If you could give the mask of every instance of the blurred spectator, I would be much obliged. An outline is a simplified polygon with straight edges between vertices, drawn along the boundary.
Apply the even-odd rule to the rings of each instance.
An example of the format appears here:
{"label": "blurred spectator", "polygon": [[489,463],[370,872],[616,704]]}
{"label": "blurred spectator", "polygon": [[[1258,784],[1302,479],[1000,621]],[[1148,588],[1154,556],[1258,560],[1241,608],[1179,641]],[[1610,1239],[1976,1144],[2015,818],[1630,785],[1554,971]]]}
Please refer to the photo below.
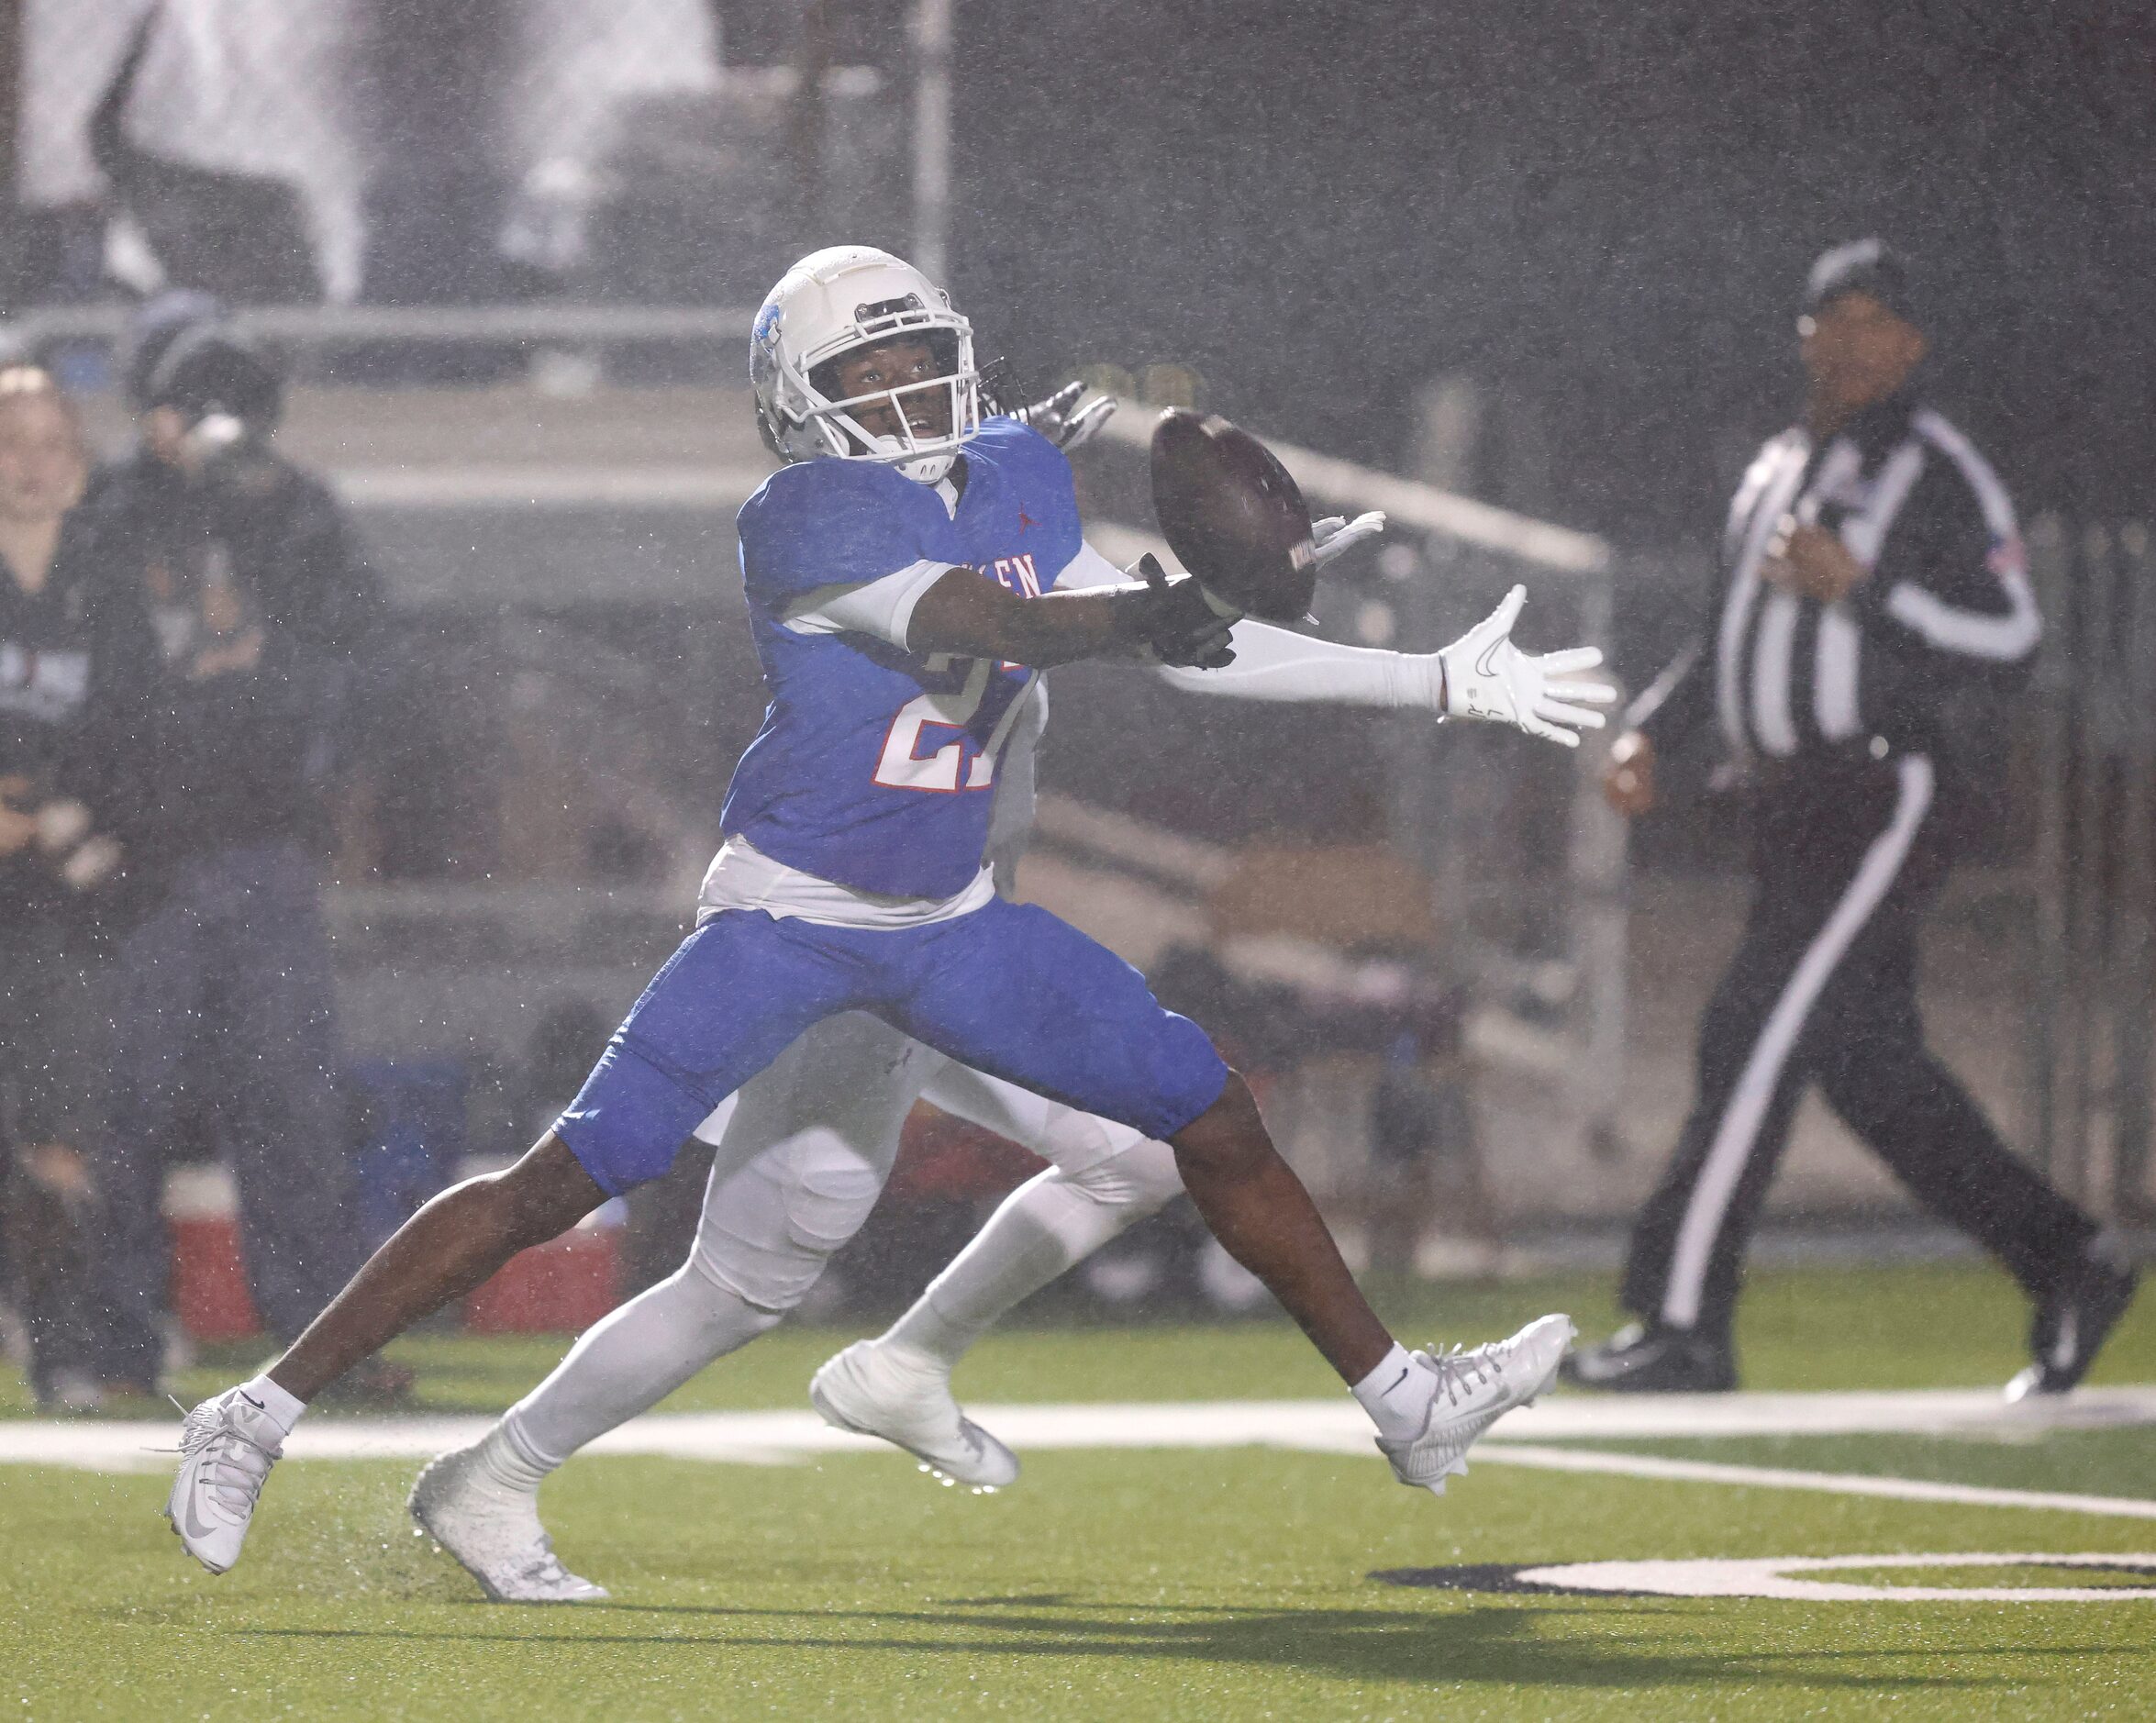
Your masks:
{"label": "blurred spectator", "polygon": [[94,1199],[87,1164],[102,1137],[94,1088],[106,1055],[93,949],[101,916],[109,915],[128,872],[118,828],[117,764],[127,757],[138,697],[152,673],[154,650],[146,613],[106,526],[79,505],[88,478],[88,461],[74,413],[43,372],[20,366],[0,370],[0,1197],[9,1286],[30,1337],[32,1387],[40,1404],[86,1411],[99,1401],[83,1262]]}
{"label": "blurred spectator", "polygon": [[[334,1068],[332,977],[314,845],[327,823],[321,801],[380,611],[380,589],[331,494],[269,447],[282,405],[282,377],[261,353],[198,302],[181,317],[147,317],[131,375],[143,434],[138,451],[98,475],[86,507],[141,547],[137,573],[149,602],[163,669],[140,744],[133,840],[160,885],[155,904],[118,949],[110,1138],[97,1177],[110,1228],[102,1272],[115,1322],[101,1371],[108,1381],[148,1385],[159,1371],[169,1250],[159,1209],[165,1163],[181,1110],[202,1106],[238,1178],[241,1246],[256,1310],[277,1337],[288,1340],[341,1284],[364,1247]],[[395,1386],[386,1370],[359,1385],[362,1393]]]}
{"label": "blurred spectator", "polygon": [[165,0],[146,8],[137,0],[27,0],[20,19],[22,62],[18,194],[30,209],[97,211],[106,271],[141,292],[172,283],[217,286],[248,300],[350,299],[357,294],[363,241],[361,200],[367,174],[363,85],[357,74],[366,21],[361,0]]}
{"label": "blurred spectator", "polygon": [[496,139],[511,195],[500,235],[501,249],[511,259],[555,276],[566,275],[586,262],[588,213],[604,188],[600,162],[614,143],[625,112],[665,96],[708,96],[720,86],[719,22],[717,8],[696,0],[519,0],[508,12],[508,68],[498,83],[504,101]]}
{"label": "blurred spectator", "polygon": [[1437,1224],[1455,1238],[1486,1241],[1495,1231],[1475,1146],[1465,1062],[1456,1012],[1437,1021],[1403,1027],[1391,1039],[1373,1094],[1369,1125],[1371,1159],[1364,1192],[1369,1264],[1373,1273],[1399,1276],[1415,1274],[1424,1236]]}

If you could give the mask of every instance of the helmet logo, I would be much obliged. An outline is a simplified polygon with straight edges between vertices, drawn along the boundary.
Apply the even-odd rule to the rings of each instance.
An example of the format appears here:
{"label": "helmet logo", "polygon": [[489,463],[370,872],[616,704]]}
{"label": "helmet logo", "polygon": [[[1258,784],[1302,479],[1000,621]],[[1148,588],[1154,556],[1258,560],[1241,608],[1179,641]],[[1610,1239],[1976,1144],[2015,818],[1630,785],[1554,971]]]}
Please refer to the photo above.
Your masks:
{"label": "helmet logo", "polygon": [[752,328],[752,340],[767,348],[775,346],[780,325],[783,319],[783,307],[775,302],[764,306],[760,312]]}

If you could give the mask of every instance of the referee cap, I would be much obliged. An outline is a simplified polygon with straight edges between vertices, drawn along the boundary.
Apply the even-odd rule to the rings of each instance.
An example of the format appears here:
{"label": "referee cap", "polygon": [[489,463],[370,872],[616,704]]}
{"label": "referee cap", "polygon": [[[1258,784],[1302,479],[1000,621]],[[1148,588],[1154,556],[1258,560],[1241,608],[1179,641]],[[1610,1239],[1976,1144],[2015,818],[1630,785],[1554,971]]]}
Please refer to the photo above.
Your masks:
{"label": "referee cap", "polygon": [[1801,309],[1814,314],[1834,299],[1850,292],[1864,292],[1911,325],[1920,321],[1906,264],[1901,255],[1874,236],[1830,248],[1813,261],[1807,278]]}

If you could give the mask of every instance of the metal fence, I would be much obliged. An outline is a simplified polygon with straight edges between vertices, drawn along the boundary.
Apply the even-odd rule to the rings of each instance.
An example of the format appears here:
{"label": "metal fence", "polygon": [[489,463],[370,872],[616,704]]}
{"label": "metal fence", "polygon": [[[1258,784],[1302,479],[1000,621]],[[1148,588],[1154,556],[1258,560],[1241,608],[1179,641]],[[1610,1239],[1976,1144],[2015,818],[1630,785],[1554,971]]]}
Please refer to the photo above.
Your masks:
{"label": "metal fence", "polygon": [[2057,1181],[2101,1214],[2131,1225],[2156,1217],[2150,1154],[2156,1091],[2150,1036],[2156,1011],[2156,563],[2149,529],[2139,524],[2074,528],[2053,518],[2037,522],[2029,545],[2049,627],[2037,679],[2033,881],[2038,970],[2028,1011],[2037,1151]]}
{"label": "metal fence", "polygon": [[17,66],[0,68],[15,87],[15,201],[25,213],[29,255],[8,266],[17,303],[78,299],[178,283],[248,303],[496,303],[553,294],[621,304],[753,303],[813,231],[848,231],[873,243],[924,246],[935,261],[948,172],[948,6],[916,5],[912,42],[894,28],[834,31],[818,5],[785,11],[786,28],[748,61],[724,37],[714,0],[463,0],[450,7],[358,0],[25,0]]}

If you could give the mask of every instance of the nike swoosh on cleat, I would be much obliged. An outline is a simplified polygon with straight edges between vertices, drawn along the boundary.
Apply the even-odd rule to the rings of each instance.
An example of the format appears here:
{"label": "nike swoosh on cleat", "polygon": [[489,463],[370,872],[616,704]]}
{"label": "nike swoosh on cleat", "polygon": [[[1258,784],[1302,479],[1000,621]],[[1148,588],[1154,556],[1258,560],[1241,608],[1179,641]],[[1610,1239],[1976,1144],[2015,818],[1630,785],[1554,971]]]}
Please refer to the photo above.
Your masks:
{"label": "nike swoosh on cleat", "polygon": [[1398,1378],[1383,1392],[1388,1395],[1403,1383],[1406,1380],[1411,1372],[1411,1367],[1404,1367]]}
{"label": "nike swoosh on cleat", "polygon": [[241,1398],[258,1410],[266,1410],[266,1403],[256,1399],[246,1393],[244,1389],[238,1390]]}
{"label": "nike swoosh on cleat", "polygon": [[202,1523],[196,1515],[194,1495],[190,1491],[183,1499],[182,1512],[183,1528],[188,1538],[195,1540],[205,1540],[214,1535],[217,1528]]}

